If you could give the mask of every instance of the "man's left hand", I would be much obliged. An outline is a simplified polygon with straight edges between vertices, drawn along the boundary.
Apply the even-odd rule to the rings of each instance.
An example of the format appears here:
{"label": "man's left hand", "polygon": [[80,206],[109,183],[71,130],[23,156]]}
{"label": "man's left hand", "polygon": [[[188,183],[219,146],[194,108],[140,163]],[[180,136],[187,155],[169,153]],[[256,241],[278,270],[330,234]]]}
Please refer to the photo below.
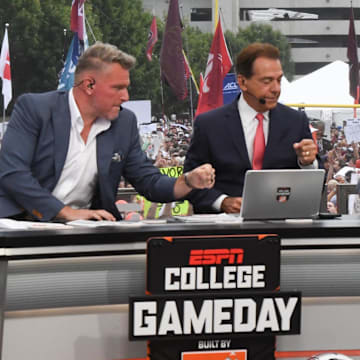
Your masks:
{"label": "man's left hand", "polygon": [[310,165],[313,163],[316,158],[317,151],[317,147],[313,140],[311,139],[303,139],[298,143],[294,143],[293,147],[297,155],[299,161],[301,165],[305,166]]}
{"label": "man's left hand", "polygon": [[215,180],[215,171],[211,165],[209,164],[204,164],[200,166],[187,173],[187,180],[189,185],[191,185],[191,188],[196,189],[211,188],[214,186]]}

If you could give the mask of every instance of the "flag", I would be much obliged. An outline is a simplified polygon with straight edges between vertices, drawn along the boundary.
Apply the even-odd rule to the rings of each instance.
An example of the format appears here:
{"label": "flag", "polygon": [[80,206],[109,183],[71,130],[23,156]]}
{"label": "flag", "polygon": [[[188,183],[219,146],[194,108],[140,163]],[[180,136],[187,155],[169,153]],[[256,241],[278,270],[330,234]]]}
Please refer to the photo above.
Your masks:
{"label": "flag", "polygon": [[146,51],[147,60],[152,61],[152,56],[153,48],[158,40],[157,26],[156,21],[156,17],[154,16],[152,20],[152,21],[148,35],[148,39]]}
{"label": "flag", "polygon": [[10,61],[9,43],[8,38],[8,32],[6,27],[5,31],[1,49],[0,58],[0,76],[2,79],[2,92],[4,99],[4,109],[6,109],[8,105],[12,98],[12,84],[11,80]]}
{"label": "flag", "polygon": [[73,0],[72,4],[70,26],[72,31],[74,31],[74,35],[68,50],[64,66],[60,74],[58,89],[69,90],[74,84],[74,75],[77,63],[80,56],[81,56],[88,46],[88,40],[86,30],[85,21],[85,17],[84,4],[86,0]]}
{"label": "flag", "polygon": [[348,39],[347,56],[349,60],[349,64],[350,68],[349,71],[350,91],[350,95],[354,98],[356,103],[360,102],[359,101],[359,64],[357,50],[357,43],[355,30],[354,19],[353,9],[351,5]]}
{"label": "flag", "polygon": [[162,76],[170,86],[176,95],[178,99],[183,100],[186,98],[187,94],[184,59],[182,51],[182,43],[181,32],[182,30],[180,17],[178,0],[170,0],[169,8],[160,54],[160,64]]}
{"label": "flag", "polygon": [[232,61],[229,54],[223,33],[221,23],[221,19],[219,18],[209,54],[203,83],[199,98],[197,110],[195,117],[201,113],[214,109],[223,105],[223,82],[224,78],[231,68],[232,66]]}
{"label": "flag", "polygon": [[78,33],[78,36],[79,40],[84,40],[84,22],[85,18],[84,11],[84,4],[86,0],[73,0],[72,2],[71,15],[71,22],[70,27],[73,32]]}

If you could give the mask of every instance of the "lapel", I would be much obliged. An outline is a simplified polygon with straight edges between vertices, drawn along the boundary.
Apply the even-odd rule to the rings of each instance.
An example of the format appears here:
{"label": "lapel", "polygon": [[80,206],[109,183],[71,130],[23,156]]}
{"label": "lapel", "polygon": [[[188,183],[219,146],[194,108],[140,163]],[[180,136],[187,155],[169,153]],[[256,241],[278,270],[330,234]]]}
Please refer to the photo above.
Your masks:
{"label": "lapel", "polygon": [[225,123],[228,128],[232,141],[234,145],[242,160],[242,161],[247,162],[249,168],[251,166],[246,146],[245,139],[242,124],[240,116],[238,109],[238,105],[239,95],[227,108],[225,115]]}
{"label": "lapel", "polygon": [[52,118],[54,131],[54,150],[55,172],[55,185],[59,178],[64,165],[68,149],[71,123],[70,112],[68,101],[68,92],[59,92],[57,101],[55,101]]}
{"label": "lapel", "polygon": [[109,170],[112,159],[114,147],[114,131],[112,131],[114,124],[112,123],[109,129],[97,135],[97,143],[96,145],[97,149],[96,154],[97,152],[97,164],[98,168],[99,176],[107,174]]}

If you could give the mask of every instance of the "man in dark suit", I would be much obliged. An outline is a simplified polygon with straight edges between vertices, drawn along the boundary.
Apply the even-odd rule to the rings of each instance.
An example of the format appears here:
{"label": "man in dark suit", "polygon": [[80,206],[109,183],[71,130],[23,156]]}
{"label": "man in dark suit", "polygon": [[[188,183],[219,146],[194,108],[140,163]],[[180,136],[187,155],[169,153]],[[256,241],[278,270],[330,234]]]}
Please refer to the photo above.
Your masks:
{"label": "man in dark suit", "polygon": [[188,197],[194,207],[194,212],[217,212],[236,213],[240,211],[245,173],[250,169],[311,168],[318,167],[316,156],[316,146],[313,142],[307,118],[304,112],[299,112],[278,103],[283,72],[281,67],[279,50],[270,44],[254,43],[241,51],[237,58],[236,66],[237,80],[242,91],[241,95],[232,103],[200,115],[195,120],[192,141],[185,161],[184,172],[206,163],[211,163],[217,173],[214,188],[192,191]]}
{"label": "man in dark suit", "polygon": [[214,171],[208,163],[176,179],[172,179],[160,174],[159,170],[153,166],[141,150],[135,115],[130,111],[121,107],[122,102],[128,101],[129,71],[135,62],[134,58],[111,45],[98,42],[89,48],[79,60],[75,74],[75,85],[69,92],[61,91],[54,91],[42,94],[27,94],[20,97],[16,104],[3,140],[0,155],[0,217],[29,218],[45,221],[56,219],[68,220],[82,219],[111,220],[122,219],[115,204],[118,185],[122,175],[139,191],[150,200],[158,202],[168,202],[183,197],[193,188],[211,187],[214,181]]}

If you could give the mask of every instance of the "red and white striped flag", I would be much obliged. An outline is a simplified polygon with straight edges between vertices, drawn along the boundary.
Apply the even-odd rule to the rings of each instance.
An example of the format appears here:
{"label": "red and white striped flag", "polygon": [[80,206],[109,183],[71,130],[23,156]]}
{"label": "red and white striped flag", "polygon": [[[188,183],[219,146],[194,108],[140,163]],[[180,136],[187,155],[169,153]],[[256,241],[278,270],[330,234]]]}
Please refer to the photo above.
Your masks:
{"label": "red and white striped flag", "polygon": [[9,46],[7,29],[6,27],[2,45],[0,57],[0,76],[2,79],[2,92],[4,99],[4,109],[6,109],[8,105],[12,98],[12,85],[11,81],[10,60]]}

